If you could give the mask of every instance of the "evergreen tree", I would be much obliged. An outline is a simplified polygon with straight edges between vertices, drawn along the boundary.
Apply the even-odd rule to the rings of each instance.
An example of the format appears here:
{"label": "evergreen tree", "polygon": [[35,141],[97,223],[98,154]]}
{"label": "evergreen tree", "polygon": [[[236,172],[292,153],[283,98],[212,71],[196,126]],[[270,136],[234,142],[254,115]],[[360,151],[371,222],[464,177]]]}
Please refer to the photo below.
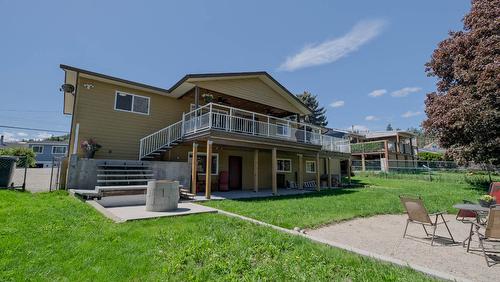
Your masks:
{"label": "evergreen tree", "polygon": [[311,115],[306,116],[306,122],[319,126],[323,127],[327,126],[328,122],[326,116],[326,109],[323,107],[319,107],[319,103],[316,95],[311,94],[310,92],[305,91],[301,94],[295,95],[312,111]]}
{"label": "evergreen tree", "polygon": [[392,125],[389,123],[386,128],[386,131],[393,131]]}

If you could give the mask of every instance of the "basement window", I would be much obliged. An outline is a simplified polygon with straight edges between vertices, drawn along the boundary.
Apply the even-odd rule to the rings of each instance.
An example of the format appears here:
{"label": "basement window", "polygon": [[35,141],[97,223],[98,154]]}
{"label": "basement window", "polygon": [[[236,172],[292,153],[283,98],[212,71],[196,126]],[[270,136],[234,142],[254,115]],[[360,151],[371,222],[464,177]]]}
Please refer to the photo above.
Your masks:
{"label": "basement window", "polygon": [[131,112],[141,114],[149,115],[150,99],[149,97],[141,96],[133,94],[123,92],[119,91],[116,91],[115,102],[115,110],[122,111]]}
{"label": "basement window", "polygon": [[289,159],[277,159],[277,172],[281,172],[290,173],[292,170],[291,160]]}
{"label": "basement window", "polygon": [[305,165],[306,171],[306,173],[316,173],[316,162],[314,161],[306,161]]}
{"label": "basement window", "polygon": [[[206,157],[206,153],[197,153],[197,160],[198,158],[197,165],[198,165],[197,169],[197,173],[203,175],[207,174],[206,173],[206,162],[207,158]],[[212,156],[212,161],[211,174],[214,175],[218,175],[219,167],[219,156],[217,153],[213,153]],[[188,152],[188,161],[191,162],[192,156],[192,152]]]}

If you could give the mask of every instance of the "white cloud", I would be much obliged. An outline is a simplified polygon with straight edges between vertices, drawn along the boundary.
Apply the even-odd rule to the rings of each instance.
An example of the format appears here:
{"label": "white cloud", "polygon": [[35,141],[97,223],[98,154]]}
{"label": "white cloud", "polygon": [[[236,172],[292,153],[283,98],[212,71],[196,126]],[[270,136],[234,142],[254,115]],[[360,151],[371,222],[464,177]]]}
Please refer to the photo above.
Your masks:
{"label": "white cloud", "polygon": [[376,89],[378,90],[374,90],[368,94],[368,96],[373,97],[379,97],[387,93],[387,90],[385,89]]}
{"label": "white cloud", "polygon": [[367,126],[361,125],[354,125],[351,127],[347,129],[357,131],[364,132],[369,130]]}
{"label": "white cloud", "polygon": [[406,87],[392,92],[391,95],[391,96],[396,97],[404,97],[409,95],[409,94],[421,91],[421,88],[419,87]]}
{"label": "white cloud", "polygon": [[17,132],[17,135],[21,137],[27,137],[29,134],[25,132]]}
{"label": "white cloud", "polygon": [[309,44],[300,52],[292,56],[287,57],[286,61],[279,66],[279,70],[292,71],[307,67],[331,63],[336,61],[359,49],[363,45],[380,34],[385,24],[384,20],[372,20],[370,21],[363,21],[358,23],[346,34],[340,37],[329,40],[319,44]]}
{"label": "white cloud", "polygon": [[1,132],[0,135],[3,135],[4,137],[4,141],[7,142],[15,142],[20,141],[18,137],[17,139],[15,133],[4,131],[5,132]]}
{"label": "white cloud", "polygon": [[406,118],[408,118],[420,115],[423,113],[419,111],[414,112],[412,111],[408,111],[404,113],[401,116],[401,117]]}
{"label": "white cloud", "polygon": [[373,115],[369,115],[365,117],[365,120],[368,121],[374,121],[379,120],[379,118]]}
{"label": "white cloud", "polygon": [[331,103],[330,102],[330,106],[333,108],[336,108],[341,107],[345,105],[345,102],[341,100],[337,101],[335,101]]}
{"label": "white cloud", "polygon": [[46,139],[52,136],[53,135],[47,132],[40,132],[36,135],[35,139]]}

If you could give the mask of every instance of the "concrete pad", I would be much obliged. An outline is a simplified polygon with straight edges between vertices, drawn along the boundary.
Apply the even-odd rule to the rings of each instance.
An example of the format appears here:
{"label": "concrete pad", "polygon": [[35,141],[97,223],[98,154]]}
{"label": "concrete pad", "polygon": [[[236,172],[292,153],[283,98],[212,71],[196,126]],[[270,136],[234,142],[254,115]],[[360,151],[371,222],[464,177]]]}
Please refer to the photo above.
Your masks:
{"label": "concrete pad", "polygon": [[[427,238],[421,225],[413,224],[409,225],[406,239],[402,238],[407,216],[403,215],[381,215],[367,218],[360,218],[327,226],[314,230],[306,231],[309,236],[327,242],[345,245],[368,252],[400,260],[412,265],[418,265],[454,276],[473,281],[497,281],[500,276],[500,264],[488,267],[481,252],[467,253],[461,242],[467,237],[470,226],[455,220],[455,215],[444,215],[456,242],[460,243],[452,244],[445,239],[435,240],[435,246],[430,246],[430,239]],[[446,228],[442,225],[437,228],[437,234],[443,237],[447,235]],[[478,249],[477,237],[474,237],[470,248]],[[491,249],[492,245],[485,245]]]}
{"label": "concrete pad", "polygon": [[145,205],[126,206],[114,207],[105,207],[101,205],[96,201],[88,201],[88,203],[99,211],[107,217],[117,222],[123,222],[133,220],[155,218],[163,217],[180,216],[203,213],[216,213],[218,210],[208,207],[202,206],[197,204],[184,202],[179,203],[178,207],[175,211],[161,212],[154,212],[146,211]]}

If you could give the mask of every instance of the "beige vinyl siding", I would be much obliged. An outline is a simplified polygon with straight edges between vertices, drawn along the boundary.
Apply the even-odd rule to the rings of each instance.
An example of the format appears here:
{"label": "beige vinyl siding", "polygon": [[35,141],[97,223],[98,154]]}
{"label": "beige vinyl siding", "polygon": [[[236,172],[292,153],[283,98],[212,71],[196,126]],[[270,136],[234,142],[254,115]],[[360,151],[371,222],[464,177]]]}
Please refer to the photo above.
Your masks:
{"label": "beige vinyl siding", "polygon": [[[84,78],[80,78],[78,88],[75,116],[75,122],[80,124],[78,144],[89,138],[94,138],[102,147],[96,154],[96,158],[113,159],[137,159],[139,150],[139,139],[182,119],[182,111],[188,111],[190,102],[186,100],[181,100],[147,92]],[[150,103],[149,115],[114,110],[116,90],[151,98]],[[95,87],[89,90],[83,87],[83,83],[92,83]],[[82,154],[81,147],[78,154]]]}
{"label": "beige vinyl siding", "polygon": [[247,78],[243,79],[235,79],[215,80],[192,82],[200,87],[225,94],[271,106],[296,113],[300,113],[302,112],[298,109],[280,94],[275,91],[259,79],[257,78]]}

